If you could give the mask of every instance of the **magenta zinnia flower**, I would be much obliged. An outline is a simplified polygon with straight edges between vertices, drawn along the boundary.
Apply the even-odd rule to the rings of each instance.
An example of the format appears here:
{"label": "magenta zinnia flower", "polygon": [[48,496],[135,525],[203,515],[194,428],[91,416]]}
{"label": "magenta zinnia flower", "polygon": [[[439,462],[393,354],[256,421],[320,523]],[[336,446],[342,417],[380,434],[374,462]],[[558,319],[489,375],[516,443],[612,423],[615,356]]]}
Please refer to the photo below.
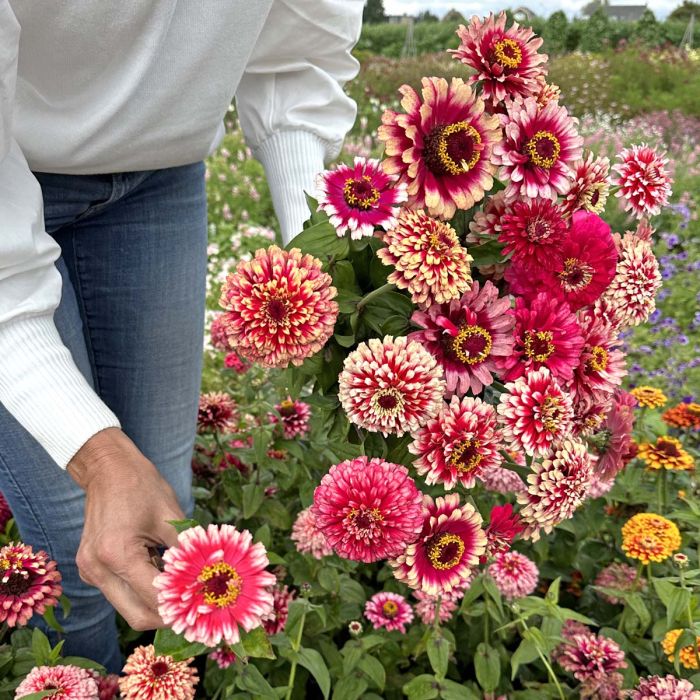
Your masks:
{"label": "magenta zinnia flower", "polygon": [[96,681],[89,671],[73,665],[58,665],[56,666],[42,666],[34,667],[15,690],[15,698],[20,698],[44,691],[55,690],[48,697],[64,698],[68,700],[96,700],[98,696],[98,686]]}
{"label": "magenta zinnia flower", "polygon": [[51,560],[45,552],[41,550],[34,552],[29,545],[11,542],[0,549],[0,622],[5,622],[8,627],[24,626],[34,614],[44,615],[46,608],[55,607],[62,592],[61,577],[55,561]]}
{"label": "magenta zinnia flower", "polygon": [[478,476],[484,487],[488,490],[505,495],[519,492],[525,490],[525,484],[517,473],[509,469],[501,467],[491,467]]}
{"label": "magenta zinnia flower", "polygon": [[[595,580],[594,585],[600,587],[618,590],[622,593],[628,593],[642,590],[645,585],[645,581],[637,575],[636,568],[625,563],[613,562],[599,572]],[[624,599],[605,593],[597,591],[597,594],[607,602],[614,605],[623,603]]]}
{"label": "magenta zinnia flower", "polygon": [[272,589],[273,601],[273,608],[271,612],[263,618],[263,626],[266,633],[271,635],[283,631],[287,622],[289,605],[294,599],[296,594],[294,590],[289,590],[287,585],[278,584]]}
{"label": "magenta zinnia flower", "polygon": [[506,312],[510,307],[510,301],[508,297],[498,298],[498,288],[488,280],[481,288],[478,282],[458,300],[452,301],[449,305],[433,306],[425,311],[416,311],[411,318],[412,322],[424,329],[410,334],[409,339],[419,341],[425,348],[444,368],[448,394],[462,395],[470,391],[476,394],[493,382],[493,374],[497,374],[504,359],[510,355],[513,345],[512,330],[515,320]]}
{"label": "magenta zinnia flower", "polygon": [[570,186],[571,165],[581,158],[583,140],[576,131],[577,120],[569,116],[567,110],[556,102],[550,102],[542,108],[538,106],[536,98],[530,97],[523,101],[507,102],[507,114],[504,119],[504,141],[494,147],[494,162],[500,165],[499,178],[508,181],[505,198],[510,201],[520,196],[527,199],[541,198],[555,200],[558,194],[565,194]]}
{"label": "magenta zinnia flower", "polygon": [[119,697],[119,676],[116,674],[110,674],[103,676],[99,675],[96,671],[92,672],[98,687],[98,700],[113,700]]}
{"label": "magenta zinnia flower", "polygon": [[515,263],[506,271],[506,278],[515,293],[531,299],[544,289],[567,302],[573,311],[593,303],[601,296],[615,276],[618,255],[610,228],[598,215],[578,210],[573,216],[569,232],[551,268],[545,269]]}
{"label": "magenta zinnia flower", "polygon": [[505,360],[503,378],[508,381],[516,379],[527,372],[547,367],[555,378],[563,383],[571,379],[575,368],[578,364],[584,340],[576,318],[565,304],[556,304],[546,292],[539,293],[529,302],[522,298],[516,298],[515,307],[512,311],[515,321],[513,353]]}
{"label": "magenta zinnia flower", "polygon": [[352,239],[359,239],[364,236],[372,236],[377,227],[389,228],[395,226],[399,205],[406,200],[406,184],[396,185],[393,178],[387,175],[381,168],[378,160],[355,157],[353,167],[340,163],[336,169],[323,172],[317,177],[317,187],[319,191],[318,209],[326,212],[338,235],[342,237],[349,230]]}
{"label": "magenta zinnia flower", "polygon": [[374,595],[366,603],[364,612],[365,616],[372,624],[375,629],[385,628],[389,631],[398,630],[404,635],[406,631],[405,627],[413,621],[414,614],[410,604],[406,600],[404,596],[390,592],[381,592]]}
{"label": "magenta zinnia flower", "polygon": [[484,193],[492,188],[495,168],[492,162],[493,147],[501,138],[498,116],[486,114],[483,100],[475,95],[470,87],[459,78],[453,78],[450,84],[444,78],[424,77],[422,81],[422,99],[408,84],[401,87],[403,114],[388,110],[384,112],[377,137],[385,143],[384,169],[387,173],[400,176],[400,181],[408,184],[408,205],[414,209],[426,209],[431,216],[452,219],[457,209],[468,210],[484,197]]}
{"label": "magenta zinnia flower", "polygon": [[0,532],[4,532],[9,521],[13,516],[10,506],[3,494],[0,491]]}
{"label": "magenta zinnia flower", "polygon": [[210,432],[223,432],[235,428],[235,422],[237,418],[236,404],[233,400],[230,395],[224,392],[213,392],[200,395],[199,402],[197,422],[197,429],[199,433]]}
{"label": "magenta zinnia flower", "polygon": [[659,676],[651,676],[640,678],[638,686],[632,691],[631,700],[700,700],[700,691],[695,690],[691,682],[685,679],[679,679],[668,673],[665,677]]}
{"label": "magenta zinnia flower", "polygon": [[612,675],[616,671],[627,666],[624,653],[617,643],[611,639],[588,632],[572,635],[561,645],[555,651],[556,660],[563,669],[572,673],[576,679],[583,683],[593,680],[601,680]]}
{"label": "magenta zinnia flower", "polygon": [[438,497],[435,501],[428,495],[423,496],[423,525],[418,538],[390,563],[394,570],[395,577],[412,588],[434,595],[452,591],[466,586],[486,547],[487,541],[482,526],[482,518],[471,504],[460,505],[458,494],[450,494],[444,497]]}
{"label": "magenta zinnia flower", "polygon": [[[429,595],[421,590],[417,590],[412,593],[418,601],[415,605],[415,611],[425,625],[434,625],[437,600],[440,599],[439,615],[439,619],[441,623],[450,621],[459,604],[459,599],[445,593],[439,596]],[[463,591],[459,589],[460,598]]]}
{"label": "magenta zinnia flower", "polygon": [[404,337],[387,336],[382,340],[374,338],[359,344],[357,348],[347,356],[339,381],[338,398],[350,421],[359,426],[373,432],[401,435],[417,430],[439,411],[445,389],[442,369],[432,355],[419,343]]}
{"label": "magenta zinnia flower", "polygon": [[293,525],[292,529],[291,538],[296,544],[297,551],[304,554],[310,554],[316,559],[320,559],[333,553],[333,549],[328,544],[324,535],[319,529],[316,523],[316,519],[312,507],[308,507],[299,513]]}
{"label": "magenta zinnia flower", "polygon": [[177,633],[182,633],[188,641],[199,642],[214,647],[224,641],[229,644],[236,644],[240,639],[239,626],[248,631],[260,626],[262,619],[272,611],[273,597],[268,589],[277,579],[265,570],[269,563],[264,546],[260,543],[252,544],[252,536],[248,530],[239,531],[231,525],[225,524],[218,526],[211,524],[206,530],[200,526],[187,529],[178,535],[178,543],[163,554],[164,570],[153,581],[158,593],[159,613],[165,623]]}
{"label": "magenta zinnia flower", "polygon": [[571,432],[573,413],[570,396],[562,388],[546,367],[542,367],[538,370],[531,372],[511,383],[506,384],[506,392],[502,393],[497,408],[503,427],[504,440],[510,443],[514,450],[522,450],[529,455],[543,455],[548,452],[553,442],[566,436]]}
{"label": "magenta zinnia flower", "polygon": [[476,71],[469,79],[469,83],[481,83],[484,99],[496,105],[508,97],[537,95],[541,90],[540,78],[544,79],[546,72],[544,65],[548,59],[546,55],[537,53],[543,42],[542,38],[536,36],[531,28],[520,27],[515,21],[507,31],[505,27],[507,19],[504,11],[496,17],[491,13],[485,20],[474,16],[467,27],[460,25],[457,33],[461,41],[459,48],[452,52],[456,58]]}
{"label": "magenta zinnia flower", "polygon": [[484,556],[484,560],[490,557],[507,552],[510,548],[511,544],[515,537],[523,531],[524,527],[518,514],[514,513],[512,504],[508,503],[503,505],[495,506],[491,509],[489,520],[489,524],[485,531],[487,538],[487,548]]}
{"label": "magenta zinnia flower", "polygon": [[523,536],[535,541],[539,539],[541,530],[550,533],[555,526],[564,520],[569,519],[588,494],[593,473],[593,460],[584,443],[573,439],[566,439],[557,443],[548,455],[539,462],[533,461],[531,474],[527,477],[528,486],[526,492],[517,495],[518,502],[522,507],[520,514],[526,527]]}
{"label": "magenta zinnia flower", "polygon": [[342,557],[355,561],[370,562],[395,557],[417,538],[423,524],[422,497],[405,467],[378,459],[369,459],[363,456],[334,465],[322,479],[314,494],[313,512],[316,518],[316,525],[324,534],[328,543]]}
{"label": "magenta zinnia flower", "polygon": [[236,655],[227,645],[223,645],[222,647],[208,654],[208,658],[212,659],[221,670],[225,669],[232,665],[236,660]]}
{"label": "magenta zinnia flower", "polygon": [[128,658],[123,670],[124,676],[119,680],[120,691],[125,700],[193,700],[198,679],[196,670],[190,666],[191,659],[183,661],[177,661],[166,655],[156,655],[153,645],[137,647]]}
{"label": "magenta zinnia flower", "polygon": [[539,571],[534,562],[524,555],[514,551],[497,554],[493,563],[489,565],[488,572],[495,582],[498,589],[505,598],[510,601],[516,598],[524,597],[533,593],[538,585]]}
{"label": "magenta zinnia flower", "polygon": [[595,157],[593,153],[589,152],[586,158],[575,162],[572,167],[573,172],[571,185],[566,195],[564,206],[568,212],[572,213],[581,209],[598,214],[603,214],[609,193],[609,178],[610,162],[607,157]]}
{"label": "magenta zinnia flower", "polygon": [[632,433],[634,421],[634,408],[636,404],[636,399],[626,392],[618,391],[600,432],[592,443],[594,448],[598,455],[595,472],[599,477],[606,480],[613,478],[623,467],[632,442]]}
{"label": "magenta zinnia flower", "polygon": [[471,287],[472,281],[469,263],[474,259],[460,244],[456,233],[450,225],[425,215],[423,211],[411,211],[403,209],[400,214],[397,225],[381,235],[386,247],[379,249],[376,254],[383,263],[394,268],[387,278],[388,282],[408,291],[414,304],[424,308],[433,304],[443,304],[457,298]]}
{"label": "magenta zinnia flower", "polygon": [[659,215],[662,207],[666,205],[671,192],[671,185],[673,181],[667,170],[668,159],[664,154],[660,154],[653,148],[645,144],[623,149],[617,156],[621,162],[612,167],[618,173],[612,183],[620,188],[615,195],[624,199],[625,203],[625,211],[631,210],[637,218]]}
{"label": "magenta zinnia flower", "polygon": [[285,367],[290,364],[301,365],[305,359],[319,351],[333,333],[339,307],[333,298],[337,295],[330,276],[321,270],[321,261],[309,255],[304,255],[296,248],[286,252],[275,245],[265,249],[256,250],[254,260],[239,262],[234,273],[230,274],[224,283],[219,303],[226,311],[223,320],[229,345],[247,359],[267,367]]}
{"label": "magenta zinnia flower", "polygon": [[486,469],[498,466],[502,463],[500,433],[496,413],[493,407],[478,398],[453,396],[449,405],[445,404],[439,414],[414,434],[414,442],[409,445],[409,451],[418,457],[413,463],[418,474],[425,475],[427,485],[442,483],[447,491],[459,483],[466,488],[473,487],[479,474]]}
{"label": "magenta zinnia flower", "polygon": [[270,422],[274,424],[279,422],[282,426],[284,438],[288,440],[297,437],[305,437],[308,430],[311,411],[310,406],[306,403],[299,400],[293,400],[289,397],[274,407],[278,415],[274,414],[269,415]]}

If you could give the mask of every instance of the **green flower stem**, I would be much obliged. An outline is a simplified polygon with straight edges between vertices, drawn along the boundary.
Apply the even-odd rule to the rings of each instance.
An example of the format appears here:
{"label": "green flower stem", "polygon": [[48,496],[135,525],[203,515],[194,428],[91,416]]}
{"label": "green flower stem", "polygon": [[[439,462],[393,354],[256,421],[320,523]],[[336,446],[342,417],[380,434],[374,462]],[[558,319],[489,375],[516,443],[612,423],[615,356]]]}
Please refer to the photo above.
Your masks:
{"label": "green flower stem", "polygon": [[391,283],[387,283],[382,286],[370,292],[361,299],[358,303],[356,308],[358,312],[362,310],[370,301],[379,296],[394,289],[395,289],[395,285]]}
{"label": "green flower stem", "polygon": [[502,393],[506,393],[506,389],[505,384],[499,381],[494,379],[490,385],[489,386],[494,389]]}
{"label": "green flower stem", "polygon": [[[296,656],[292,661],[290,671],[287,690],[285,700],[291,700],[294,687],[297,664],[297,659]],[[295,652],[300,651],[306,615],[306,611],[304,609],[300,622],[296,638],[292,643],[292,647]]]}
{"label": "green flower stem", "polygon": [[668,504],[668,470],[662,467],[661,481],[662,483],[662,503],[663,509],[662,513],[666,511]]}
{"label": "green flower stem", "polygon": [[489,640],[489,611],[488,602],[484,600],[484,642],[488,644]]}
{"label": "green flower stem", "polygon": [[[689,629],[693,630],[693,617],[690,605],[691,596],[689,596],[686,606],[686,614],[688,626]],[[679,578],[682,589],[688,590],[685,580],[683,568],[679,568]],[[696,663],[699,669],[700,667],[700,655],[697,643],[693,645]]]}
{"label": "green flower stem", "polygon": [[[551,665],[545,653],[540,648],[539,644],[537,642],[533,642],[540,659],[546,668],[549,676],[557,689],[559,696],[561,700],[566,700],[563,690]],[[519,621],[522,626],[524,631],[528,631],[529,627],[524,619],[520,617]]]}
{"label": "green flower stem", "polygon": [[440,617],[441,599],[441,595],[438,595],[435,605],[435,615],[433,623],[433,629],[436,631],[440,628]]}
{"label": "green flower stem", "polygon": [[[631,588],[632,592],[636,592],[637,585],[641,577],[644,564],[640,561],[638,565],[634,581]],[[618,624],[618,631],[622,632],[623,628],[624,622],[627,616],[628,606],[626,601]]]}

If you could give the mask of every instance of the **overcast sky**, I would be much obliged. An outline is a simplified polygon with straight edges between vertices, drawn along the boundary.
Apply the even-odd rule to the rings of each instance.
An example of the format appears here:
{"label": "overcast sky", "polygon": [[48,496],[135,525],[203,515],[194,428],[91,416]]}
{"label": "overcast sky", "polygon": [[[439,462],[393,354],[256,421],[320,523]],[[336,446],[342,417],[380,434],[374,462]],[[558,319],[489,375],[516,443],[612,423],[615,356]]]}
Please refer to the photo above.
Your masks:
{"label": "overcast sky", "polygon": [[[522,2],[515,1],[503,3],[473,0],[383,0],[386,13],[392,15],[408,14],[413,15],[424,10],[429,10],[440,17],[450,9],[455,8],[467,17],[476,14],[481,15],[510,6],[514,8],[522,5],[543,16],[548,16],[556,10],[562,9],[570,16],[574,16],[585,4],[587,0],[581,0],[572,2],[564,0],[526,0]],[[663,18],[676,7],[681,4],[683,0],[648,0],[647,6],[656,14],[657,18]],[[625,0],[612,0],[611,4],[644,4],[644,0],[631,1]]]}

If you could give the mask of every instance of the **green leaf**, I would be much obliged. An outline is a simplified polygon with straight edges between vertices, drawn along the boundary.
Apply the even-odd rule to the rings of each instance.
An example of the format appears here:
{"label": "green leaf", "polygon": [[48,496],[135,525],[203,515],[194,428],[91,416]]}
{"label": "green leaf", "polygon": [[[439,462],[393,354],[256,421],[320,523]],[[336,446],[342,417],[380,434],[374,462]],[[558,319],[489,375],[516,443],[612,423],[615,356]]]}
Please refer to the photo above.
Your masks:
{"label": "green leaf", "polygon": [[380,691],[383,691],[386,680],[386,672],[381,662],[375,657],[368,654],[361,659],[358,666],[372,681]]}
{"label": "green leaf", "polygon": [[72,606],[70,601],[67,596],[61,595],[59,599],[60,604],[62,609],[63,619],[65,620],[70,614]]}
{"label": "green leaf", "polygon": [[342,347],[348,348],[353,346],[355,342],[355,334],[349,335],[344,335],[334,334],[334,338],[337,343]]}
{"label": "green leaf", "polygon": [[71,665],[90,670],[94,670],[101,674],[105,674],[106,670],[104,666],[90,659],[76,656],[67,656],[60,659],[59,663],[62,665]]}
{"label": "green leaf", "polygon": [[243,519],[249,519],[258,511],[262,504],[264,499],[264,493],[265,487],[261,484],[252,483],[243,485],[242,490]]}
{"label": "green leaf", "polygon": [[477,647],[474,658],[474,662],[477,680],[484,691],[488,692],[495,691],[498,686],[501,677],[500,660],[499,656],[496,650],[486,643],[481,642]]}
{"label": "green leaf", "polygon": [[60,633],[63,633],[63,628],[58,622],[55,615],[55,608],[52,606],[47,608],[46,607],[43,617],[49,627],[54,630]]}
{"label": "green leaf", "polygon": [[437,678],[442,679],[446,676],[450,651],[450,645],[439,629],[433,630],[427,643],[426,648],[429,660],[432,668]]}
{"label": "green leaf", "polygon": [[681,617],[685,616],[691,599],[691,593],[688,589],[675,588],[667,605],[667,624],[670,629],[676,621],[681,621]]}
{"label": "green leaf", "polygon": [[561,577],[557,577],[550,585],[545,597],[546,597],[546,600],[556,605],[558,604],[561,579]]}
{"label": "green leaf", "polygon": [[22,696],[23,700],[40,700],[43,698],[47,698],[55,694],[56,692],[55,688],[51,689],[32,693]]}
{"label": "green leaf", "polygon": [[640,632],[643,633],[651,623],[652,618],[650,613],[640,594],[635,593],[627,597],[627,603],[638,619],[640,626]]}
{"label": "green leaf", "polygon": [[333,700],[357,700],[363,696],[368,686],[367,681],[354,675],[341,679],[336,685],[333,694]]}
{"label": "green leaf", "polygon": [[365,603],[366,598],[364,588],[356,581],[346,575],[342,575],[340,582],[340,596],[343,601],[360,605]]}
{"label": "green leaf", "polygon": [[38,628],[34,628],[32,634],[31,647],[31,651],[35,661],[35,665],[39,666],[46,665],[51,665],[51,646],[49,641],[45,634]]}
{"label": "green leaf", "polygon": [[256,698],[263,698],[271,700],[278,700],[278,695],[269,683],[265,679],[257,668],[252,664],[247,664],[238,675],[236,679],[236,685],[241,689],[249,692]]}
{"label": "green leaf", "polygon": [[511,676],[511,680],[514,680],[517,674],[518,669],[520,665],[531,663],[539,657],[538,651],[533,641],[529,639],[523,639],[511,657],[511,667],[512,671]]}
{"label": "green leaf", "polygon": [[402,690],[409,700],[430,700],[438,697],[439,693],[437,680],[433,675],[423,674],[414,678],[403,686]]}
{"label": "green leaf", "polygon": [[320,221],[307,228],[292,239],[286,247],[288,251],[294,248],[298,248],[303,252],[324,260],[333,256],[337,260],[346,258],[349,252],[349,239],[345,237],[338,237],[335,228],[327,221]]}
{"label": "green leaf", "polygon": [[654,588],[658,596],[661,600],[664,606],[668,608],[675,590],[677,590],[677,587],[667,580],[654,578],[653,583]]}
{"label": "green leaf", "polygon": [[343,663],[343,674],[347,676],[356,668],[360,660],[365,653],[359,641],[355,640],[349,640],[342,649]]}
{"label": "green leaf", "polygon": [[211,649],[205,645],[200,643],[193,643],[189,642],[181,635],[176,633],[168,628],[157,629],[153,643],[157,655],[166,655],[170,656],[177,661],[182,661],[189,658],[206,653]]}
{"label": "green leaf", "polygon": [[180,520],[172,520],[166,521],[170,524],[174,526],[178,534],[191,528],[195,527],[200,524],[196,520],[190,519],[182,519]]}
{"label": "green leaf", "polygon": [[264,628],[261,626],[243,634],[242,632],[240,642],[247,656],[254,658],[276,659],[276,657]]}
{"label": "green leaf", "polygon": [[301,648],[298,653],[298,663],[309,671],[316,681],[325,699],[329,698],[331,683],[329,671],[321,654],[316,649]]}
{"label": "green leaf", "polygon": [[505,245],[498,242],[495,238],[482,244],[468,248],[468,252],[474,259],[472,265],[478,267],[491,265],[504,262],[503,249]]}
{"label": "green leaf", "polygon": [[473,692],[469,687],[448,679],[444,679],[441,683],[441,688],[440,697],[444,700],[480,700],[480,696]]}
{"label": "green leaf", "polygon": [[336,568],[330,567],[325,567],[319,571],[318,580],[322,588],[327,591],[333,593],[337,593],[340,588],[340,577]]}

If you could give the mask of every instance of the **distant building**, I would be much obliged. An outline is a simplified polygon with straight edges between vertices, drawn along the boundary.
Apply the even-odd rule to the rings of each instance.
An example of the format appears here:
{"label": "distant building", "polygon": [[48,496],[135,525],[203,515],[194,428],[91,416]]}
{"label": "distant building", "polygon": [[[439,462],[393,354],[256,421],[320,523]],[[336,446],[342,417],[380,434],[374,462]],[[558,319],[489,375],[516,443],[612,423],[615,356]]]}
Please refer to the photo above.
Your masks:
{"label": "distant building", "polygon": [[401,24],[408,23],[409,19],[414,19],[406,14],[402,15],[387,15],[387,21],[392,24]]}
{"label": "distant building", "polygon": [[526,7],[522,6],[516,8],[512,13],[515,20],[519,22],[529,22],[536,17],[536,13],[528,8]]}
{"label": "distant building", "polygon": [[647,5],[604,5],[602,9],[603,9],[609,18],[614,20],[632,22],[640,20],[642,16],[647,9]]}

